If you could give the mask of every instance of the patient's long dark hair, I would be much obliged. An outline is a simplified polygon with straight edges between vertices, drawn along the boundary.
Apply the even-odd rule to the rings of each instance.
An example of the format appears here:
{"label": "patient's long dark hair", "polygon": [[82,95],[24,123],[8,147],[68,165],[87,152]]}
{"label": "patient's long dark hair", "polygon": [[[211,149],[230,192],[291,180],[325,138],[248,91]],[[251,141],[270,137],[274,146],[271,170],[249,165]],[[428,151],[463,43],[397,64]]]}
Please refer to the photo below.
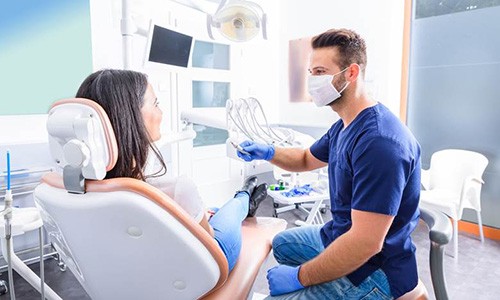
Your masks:
{"label": "patient's long dark hair", "polygon": [[144,103],[144,96],[148,85],[147,76],[142,73],[126,70],[122,70],[105,69],[96,72],[88,76],[81,85],[75,97],[89,99],[95,101],[104,109],[108,116],[114,130],[118,146],[118,158],[115,167],[111,170],[107,172],[106,178],[128,177],[145,180],[144,168],[147,160],[149,149],[153,151],[160,163],[161,169],[151,176],[160,176],[166,173],[166,166],[161,154],[153,143],[148,133],[142,117],[141,110]]}

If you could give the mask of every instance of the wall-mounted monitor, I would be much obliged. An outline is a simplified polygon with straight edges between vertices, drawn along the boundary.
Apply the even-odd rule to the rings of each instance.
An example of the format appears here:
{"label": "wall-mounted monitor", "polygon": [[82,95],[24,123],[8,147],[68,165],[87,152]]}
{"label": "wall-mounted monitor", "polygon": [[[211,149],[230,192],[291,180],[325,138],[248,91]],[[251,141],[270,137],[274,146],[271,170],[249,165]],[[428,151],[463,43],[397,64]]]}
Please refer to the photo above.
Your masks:
{"label": "wall-mounted monitor", "polygon": [[145,63],[146,65],[149,62],[153,63],[186,68],[189,64],[193,42],[193,37],[168,28],[163,27],[153,23],[151,23],[149,32]]}

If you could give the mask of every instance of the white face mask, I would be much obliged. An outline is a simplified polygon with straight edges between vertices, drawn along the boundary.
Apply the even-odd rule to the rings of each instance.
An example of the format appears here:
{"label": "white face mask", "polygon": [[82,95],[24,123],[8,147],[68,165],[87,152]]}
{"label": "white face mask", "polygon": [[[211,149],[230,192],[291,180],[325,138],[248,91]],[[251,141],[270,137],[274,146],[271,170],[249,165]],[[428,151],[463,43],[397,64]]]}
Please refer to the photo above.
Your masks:
{"label": "white face mask", "polygon": [[308,78],[308,90],[315,104],[319,107],[325,106],[331,103],[340,97],[342,92],[346,89],[350,82],[347,82],[340,92],[332,84],[334,76],[339,74],[347,70],[349,68],[345,68],[345,69],[336,74],[330,75],[310,75]]}

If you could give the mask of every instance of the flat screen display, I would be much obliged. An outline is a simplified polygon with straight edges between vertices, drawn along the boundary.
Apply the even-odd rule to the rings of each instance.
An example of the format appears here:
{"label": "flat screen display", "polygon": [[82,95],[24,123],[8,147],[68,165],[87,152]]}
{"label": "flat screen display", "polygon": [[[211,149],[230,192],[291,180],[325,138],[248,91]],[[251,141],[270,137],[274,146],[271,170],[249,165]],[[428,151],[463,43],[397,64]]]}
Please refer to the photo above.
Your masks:
{"label": "flat screen display", "polygon": [[193,38],[187,35],[155,25],[154,24],[148,61],[182,67],[187,67],[188,65]]}

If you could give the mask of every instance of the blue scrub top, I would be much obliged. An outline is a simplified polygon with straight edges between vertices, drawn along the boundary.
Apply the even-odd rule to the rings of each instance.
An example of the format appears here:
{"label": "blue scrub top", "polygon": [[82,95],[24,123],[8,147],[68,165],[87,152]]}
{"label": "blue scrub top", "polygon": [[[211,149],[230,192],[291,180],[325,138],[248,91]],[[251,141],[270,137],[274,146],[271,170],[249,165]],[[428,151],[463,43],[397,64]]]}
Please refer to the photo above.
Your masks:
{"label": "blue scrub top", "polygon": [[321,231],[321,237],[325,247],[352,227],[351,209],[396,216],[385,239],[382,251],[356,270],[347,276],[352,283],[358,285],[380,267],[387,275],[393,297],[397,298],[415,287],[418,281],[415,253],[415,248],[410,235],[417,226],[419,215],[418,205],[420,192],[420,146],[407,127],[381,103],[362,111],[348,127],[344,129],[342,119],[335,123],[326,134],[311,146],[310,151],[317,159],[328,163],[329,185],[332,220],[324,225]]}

